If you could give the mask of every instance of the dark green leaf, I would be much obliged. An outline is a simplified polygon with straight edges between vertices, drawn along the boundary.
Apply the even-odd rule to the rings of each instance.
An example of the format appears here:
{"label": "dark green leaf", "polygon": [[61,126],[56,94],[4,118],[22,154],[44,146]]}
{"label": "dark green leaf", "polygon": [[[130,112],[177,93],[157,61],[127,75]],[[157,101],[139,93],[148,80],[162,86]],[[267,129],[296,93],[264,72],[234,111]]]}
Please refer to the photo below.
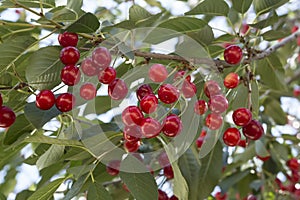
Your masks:
{"label": "dark green leaf", "polygon": [[287,122],[287,118],[286,114],[282,109],[280,103],[276,100],[275,100],[268,98],[264,103],[264,108],[265,106],[264,113],[265,114],[273,119],[276,124],[281,125],[285,125]]}
{"label": "dark green leaf", "polygon": [[73,174],[74,178],[77,180],[83,175],[89,172],[95,168],[95,165],[91,164],[92,165],[82,165],[69,168],[67,170],[68,173]]}
{"label": "dark green leaf", "polygon": [[[55,0],[20,0],[16,1],[18,2],[25,6],[33,8],[40,8],[42,6],[44,8],[51,8],[55,7]],[[1,7],[8,8],[12,8],[16,7],[15,3],[13,1],[9,0],[4,0],[2,3]]]}
{"label": "dark green leaf", "polygon": [[99,28],[100,24],[97,18],[94,14],[90,13],[87,13],[83,15],[77,20],[71,24],[66,28],[66,31],[73,32],[90,33],[94,33]]}
{"label": "dark green leaf", "polygon": [[243,14],[247,12],[250,7],[253,0],[232,0],[233,8],[237,11]]}
{"label": "dark green leaf", "polygon": [[220,46],[216,45],[210,45],[206,48],[208,48],[207,50],[209,53],[210,57],[214,58],[218,56],[224,52],[224,48]]}
{"label": "dark green leaf", "polygon": [[44,184],[48,184],[47,183],[53,176],[57,174],[66,167],[67,163],[54,163],[54,164],[47,167],[41,170],[40,171],[41,180],[38,182],[37,187],[38,188],[42,187]]}
{"label": "dark green leaf", "polygon": [[254,8],[257,14],[259,14],[259,15],[267,12],[271,10],[272,9],[278,8],[279,7],[284,4],[288,2],[288,0],[253,0]]}
{"label": "dark green leaf", "polygon": [[69,190],[64,198],[64,200],[70,200],[78,194],[79,194],[81,189],[87,180],[89,176],[89,172],[88,174],[85,174],[80,177],[72,186],[70,190]]}
{"label": "dark green leaf", "polygon": [[187,15],[194,15],[201,14],[217,16],[220,15],[227,16],[227,15],[229,11],[229,7],[227,4],[224,0],[207,0],[203,1],[191,10],[188,12],[184,14]]}
{"label": "dark green leaf", "polygon": [[85,106],[84,115],[85,115],[93,113],[100,114],[102,114],[110,110],[111,108],[111,98],[108,96],[97,96],[94,102],[88,102],[86,108]]}
{"label": "dark green leaf", "polygon": [[219,185],[224,192],[228,191],[231,187],[237,183],[251,172],[247,170],[243,170],[245,171],[239,171],[233,174],[231,174],[222,180]]}
{"label": "dark green leaf", "polygon": [[37,160],[36,164],[39,169],[40,170],[53,164],[54,164],[59,161],[64,153],[64,148],[66,147],[59,145],[51,145],[51,147]]}
{"label": "dark green leaf", "polygon": [[260,156],[261,157],[266,157],[270,156],[270,155],[266,148],[264,143],[262,141],[258,140],[256,141],[255,142],[255,149],[256,155]]}
{"label": "dark green leaf", "polygon": [[282,31],[268,30],[270,31],[268,31],[263,34],[262,35],[265,40],[270,41],[277,40],[285,37],[289,35],[289,33]]}
{"label": "dark green leaf", "polygon": [[28,190],[24,190],[20,192],[16,195],[16,200],[22,200],[27,199],[34,193],[32,191]]}
{"label": "dark green leaf", "polygon": [[100,200],[112,200],[112,198],[108,192],[102,185],[102,184],[96,182],[92,184],[91,184],[88,190],[88,194],[87,198],[89,199]]}

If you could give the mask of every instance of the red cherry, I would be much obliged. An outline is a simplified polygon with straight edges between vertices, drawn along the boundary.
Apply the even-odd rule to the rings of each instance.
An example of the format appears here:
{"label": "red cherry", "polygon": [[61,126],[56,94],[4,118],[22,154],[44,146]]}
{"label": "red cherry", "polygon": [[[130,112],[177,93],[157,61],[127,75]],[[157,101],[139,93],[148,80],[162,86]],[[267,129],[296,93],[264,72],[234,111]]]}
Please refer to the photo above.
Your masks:
{"label": "red cherry", "polygon": [[108,67],[104,70],[100,71],[100,73],[98,77],[99,82],[103,83],[104,84],[108,84],[112,82],[114,79],[115,81],[116,75],[117,74],[115,69],[111,67]]}
{"label": "red cherry", "polygon": [[140,86],[139,87],[136,91],[136,94],[139,101],[141,101],[143,98],[144,97],[150,94],[153,94],[153,91],[150,85],[146,84],[144,84]]}
{"label": "red cherry", "polygon": [[148,94],[150,95],[144,96],[145,97],[141,100],[140,104],[140,108],[141,106],[142,111],[148,114],[152,113],[156,111],[158,105],[158,101],[157,97],[153,94]]}
{"label": "red cherry", "polygon": [[122,187],[126,192],[130,192],[126,184],[124,183],[123,182]]}
{"label": "red cherry", "polygon": [[68,46],[69,47],[65,47],[61,50],[60,55],[60,59],[63,64],[68,65],[75,65],[78,61],[80,57],[80,54],[77,48],[76,47]]}
{"label": "red cherry", "polygon": [[78,41],[78,35],[75,33],[67,32],[65,32],[58,35],[58,40],[61,46],[65,47],[69,46],[73,46],[75,47],[77,45]]}
{"label": "red cherry", "polygon": [[134,126],[125,126],[123,130],[123,135],[125,139],[126,140],[130,142],[138,141],[141,137],[142,139],[142,135],[140,126],[136,125],[132,125]]}
{"label": "red cherry", "polygon": [[178,89],[174,86],[170,84],[164,84],[160,86],[158,90],[158,96],[160,100],[164,103],[169,104],[173,103],[177,101],[179,97],[179,93]]}
{"label": "red cherry", "polygon": [[112,58],[110,53],[108,49],[104,47],[99,47],[95,49],[94,50],[92,54],[92,59],[94,66],[98,68],[99,70],[100,71],[106,69],[110,65]]}
{"label": "red cherry", "polygon": [[207,97],[210,98],[212,96],[216,95],[221,94],[221,89],[219,85],[216,81],[212,80],[207,81],[204,85],[204,91]]}
{"label": "red cherry", "polygon": [[197,138],[196,143],[197,147],[200,148],[201,148],[205,140],[205,137],[201,137],[201,136]]}
{"label": "red cherry", "polygon": [[225,61],[229,64],[238,64],[241,60],[243,55],[242,50],[239,46],[234,45],[230,45],[232,46],[227,47],[224,52],[224,57]]}
{"label": "red cherry", "polygon": [[297,46],[300,46],[300,37],[298,37],[297,40]]}
{"label": "red cherry", "polygon": [[125,140],[124,144],[124,148],[129,152],[136,152],[139,148],[141,144],[139,140],[137,141],[127,141]]}
{"label": "red cherry", "polygon": [[107,173],[113,176],[115,176],[119,174],[119,172],[121,161],[119,160],[114,160],[110,161],[107,165],[106,168]]}
{"label": "red cherry", "polygon": [[249,26],[249,25],[244,23],[242,26],[241,30],[239,31],[243,34],[246,34],[248,31],[250,27]]}
{"label": "red cherry", "polygon": [[296,97],[300,96],[300,88],[295,88],[293,91],[293,96]]}
{"label": "red cherry", "polygon": [[180,133],[182,129],[182,122],[180,118],[176,115],[175,114],[171,114],[167,116],[164,122],[164,127],[163,125],[162,131],[166,136],[170,137],[174,137]]}
{"label": "red cherry", "polygon": [[226,98],[222,95],[214,95],[216,96],[212,96],[209,101],[208,104],[209,109],[214,113],[219,114],[223,113],[227,110],[228,106],[228,102]]}
{"label": "red cherry", "polygon": [[75,85],[80,81],[81,73],[79,70],[79,68],[74,66],[75,65],[66,65],[61,71],[61,79],[65,84],[69,86],[73,86]]}
{"label": "red cherry", "polygon": [[223,122],[223,117],[221,115],[214,113],[210,113],[212,114],[208,114],[205,121],[205,125],[210,129],[212,130],[216,130],[220,128]]}
{"label": "red cherry", "polygon": [[177,72],[174,76],[174,77],[173,81],[176,82],[174,81],[179,81],[185,77],[185,80],[189,82],[191,81],[191,76],[189,75],[185,76],[186,72],[183,70],[181,70]]}
{"label": "red cherry", "polygon": [[161,64],[155,64],[151,66],[148,72],[149,78],[154,82],[158,83],[162,82],[167,79],[168,75],[168,72],[165,66]]}
{"label": "red cherry", "polygon": [[293,26],[291,30],[291,33],[295,33],[294,32],[298,31],[299,27],[297,26]]}
{"label": "red cherry", "polygon": [[174,177],[174,173],[171,165],[168,165],[163,168],[164,176],[168,179],[173,179]]}
{"label": "red cherry", "polygon": [[57,109],[61,111],[62,112],[66,112],[71,111],[74,107],[76,102],[75,97],[73,94],[69,93],[62,93],[64,94],[60,94],[57,98],[56,101],[56,105]]}
{"label": "red cherry", "polygon": [[238,74],[234,73],[230,73],[225,77],[224,82],[224,86],[229,89],[231,89],[236,88],[239,84],[239,78]]}
{"label": "red cherry", "polygon": [[224,143],[228,146],[235,146],[239,143],[241,136],[241,135],[238,129],[236,128],[229,128],[224,132],[223,137],[223,139]]}
{"label": "red cherry", "polygon": [[174,195],[173,195],[168,199],[171,200],[180,200]]}
{"label": "red cherry", "polygon": [[108,93],[110,97],[114,100],[120,100],[125,98],[128,92],[128,89],[126,83],[121,79],[116,78],[115,80],[111,82],[108,86]]}
{"label": "red cherry", "polygon": [[286,163],[289,168],[293,171],[299,171],[300,167],[300,164],[296,158],[292,158],[290,159],[286,162]]}
{"label": "red cherry", "polygon": [[191,82],[189,82],[185,80],[182,85],[182,86],[181,90],[185,98],[192,98],[197,93],[197,89],[195,84]]}
{"label": "red cherry", "polygon": [[36,106],[41,109],[43,110],[47,110],[51,108],[55,103],[55,97],[52,91],[50,90],[42,90],[36,97]]}
{"label": "red cherry", "polygon": [[83,84],[80,88],[80,95],[83,99],[88,100],[90,100],[96,97],[96,88],[94,84],[90,83],[87,83]]}
{"label": "red cherry", "polygon": [[0,108],[3,104],[3,101],[1,93],[0,94]]}
{"label": "red cherry", "polygon": [[147,138],[152,138],[158,136],[162,128],[161,124],[155,119],[151,118],[152,117],[147,117],[142,120],[141,125],[142,134]]}
{"label": "red cherry", "polygon": [[247,146],[247,141],[245,140],[240,140],[237,145],[244,148]]}
{"label": "red cherry", "polygon": [[242,131],[245,136],[246,137],[252,140],[257,140],[263,135],[264,131],[263,127],[262,126],[260,122],[259,124],[259,122],[255,120],[251,120],[250,123],[245,126],[243,126]]}
{"label": "red cherry", "polygon": [[195,102],[194,107],[194,112],[199,115],[203,115],[208,109],[207,103],[203,100],[199,100]]}
{"label": "red cherry", "polygon": [[232,116],[234,123],[238,126],[244,126],[248,124],[249,124],[252,119],[252,114],[250,110],[246,108],[240,108],[236,109],[233,113]]}
{"label": "red cherry", "polygon": [[122,120],[125,125],[129,126],[140,125],[144,117],[140,109],[136,106],[129,106],[123,110],[122,115]]}
{"label": "red cherry", "polygon": [[158,192],[158,200],[168,200],[169,199],[166,193],[163,191],[159,189]]}
{"label": "red cherry", "polygon": [[217,192],[215,195],[216,200],[227,200],[227,194],[225,193]]}
{"label": "red cherry", "polygon": [[81,69],[84,74],[88,76],[94,76],[98,74],[99,73],[99,69],[93,65],[92,58],[88,57],[89,58],[85,58],[82,62],[81,65]]}
{"label": "red cherry", "polygon": [[0,127],[3,128],[7,128],[11,126],[15,121],[16,120],[16,116],[14,112],[8,107],[4,106],[3,105],[0,109]]}
{"label": "red cherry", "polygon": [[256,157],[264,162],[270,159],[270,155],[264,157],[257,155],[256,156]]}

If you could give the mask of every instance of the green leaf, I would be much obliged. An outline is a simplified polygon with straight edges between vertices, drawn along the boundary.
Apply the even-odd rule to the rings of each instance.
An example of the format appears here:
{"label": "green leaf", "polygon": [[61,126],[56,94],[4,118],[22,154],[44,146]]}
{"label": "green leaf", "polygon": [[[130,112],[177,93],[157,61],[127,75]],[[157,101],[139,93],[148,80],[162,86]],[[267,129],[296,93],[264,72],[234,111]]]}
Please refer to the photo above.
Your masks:
{"label": "green leaf", "polygon": [[259,90],[258,83],[256,80],[251,82],[251,90],[252,88],[251,94],[252,110],[252,115],[256,118],[258,117],[260,104],[259,103]]}
{"label": "green leaf", "polygon": [[60,61],[59,56],[61,48],[57,46],[48,46],[50,47],[45,47],[40,49],[31,55],[29,62],[29,64],[26,70],[26,78],[29,84],[35,88],[40,89],[38,90],[47,89],[51,89],[56,86],[61,82],[60,74],[61,68],[62,70],[63,65]]}
{"label": "green leaf", "polygon": [[264,143],[262,141],[258,140],[256,140],[255,143],[255,149],[256,155],[260,156],[261,157],[266,157],[270,156],[270,154],[267,150]]}
{"label": "green leaf", "polygon": [[225,1],[223,0],[206,0],[204,1],[203,1],[191,10],[188,12],[184,14],[187,15],[194,15],[201,14],[217,16],[227,16],[227,15],[229,11],[229,7]]}
{"label": "green leaf", "polygon": [[265,100],[264,105],[265,109],[264,110],[264,114],[265,114],[273,119],[276,124],[281,125],[285,125],[287,122],[287,117],[286,113],[282,110],[280,103],[276,100],[268,98],[269,99]]}
{"label": "green leaf", "polygon": [[274,25],[278,20],[279,19],[277,14],[275,10],[271,10],[269,14],[266,18],[266,19],[260,21],[254,24],[247,24],[250,26],[255,28],[262,29],[268,26]]}
{"label": "green leaf", "polygon": [[199,31],[197,32],[188,33],[186,34],[192,38],[197,41],[204,46],[207,45],[209,45],[214,39],[214,34],[211,27],[208,25],[207,25]]}
{"label": "green leaf", "polygon": [[219,185],[221,187],[222,191],[226,192],[234,185],[239,182],[251,172],[247,170],[243,170],[245,171],[239,171],[233,174],[231,174],[222,180]]}
{"label": "green leaf", "polygon": [[272,41],[280,39],[285,37],[289,35],[289,33],[282,31],[268,30],[270,31],[268,31],[263,34],[262,35],[264,39],[268,41]]}
{"label": "green leaf", "polygon": [[31,195],[28,199],[29,200],[48,200],[52,198],[53,196],[53,195],[57,189],[67,178],[61,178],[56,180],[55,180],[44,186],[40,188]]}
{"label": "green leaf", "polygon": [[92,184],[91,184],[88,190],[88,194],[87,198],[89,199],[100,200],[112,200],[112,198],[109,193],[102,185],[102,184],[96,182]]}
{"label": "green leaf", "polygon": [[65,168],[68,163],[66,162],[64,163],[54,163],[54,164],[40,170],[40,176],[42,177],[39,182],[38,181],[37,188],[39,188],[43,186],[43,185],[48,183],[49,181],[54,175],[59,174],[59,172]]}
{"label": "green leaf", "polygon": [[218,56],[224,52],[224,48],[220,46],[216,45],[210,45],[207,47],[207,51],[209,52],[210,57],[214,58]]}
{"label": "green leaf", "polygon": [[31,143],[37,143],[52,144],[64,146],[69,146],[80,147],[84,145],[80,142],[76,140],[64,139],[54,138],[46,136],[42,134],[37,133],[24,139],[24,142]]}
{"label": "green leaf", "polygon": [[174,174],[174,178],[173,185],[174,183],[173,190],[173,191],[177,198],[182,199],[188,199],[188,190],[189,192],[188,186],[185,179],[184,178],[181,172],[177,163],[175,162],[172,163],[172,167]]}
{"label": "green leaf", "polygon": [[246,162],[251,159],[256,155],[255,150],[255,148],[253,144],[252,144],[248,146],[243,153],[237,154],[234,158],[234,162],[240,162],[238,161],[245,162]]}
{"label": "green leaf", "polygon": [[67,193],[64,198],[64,200],[70,200],[78,194],[79,194],[81,189],[86,182],[88,178],[91,175],[88,173],[83,175],[72,185],[71,189],[67,192]]}
{"label": "green leaf", "polygon": [[34,193],[32,191],[28,190],[24,190],[20,192],[16,195],[16,200],[22,200],[27,199]]}
{"label": "green leaf", "polygon": [[90,13],[87,13],[83,15],[77,20],[71,24],[66,28],[66,31],[71,32],[92,33],[96,32],[100,25],[100,24],[97,18],[94,14]]}
{"label": "green leaf", "polygon": [[39,169],[40,170],[53,164],[54,164],[59,161],[64,153],[64,151],[65,147],[60,145],[51,145],[51,147],[41,156],[39,158],[36,163],[36,164]]}
{"label": "green leaf", "polygon": [[[77,19],[77,15],[73,10],[66,8],[68,7],[63,6],[59,6],[51,10],[45,14],[49,18],[56,21],[65,22],[69,22],[71,20],[75,20]],[[42,18],[37,21],[41,23],[43,22],[45,23],[48,22],[44,19]]]}
{"label": "green leaf", "polygon": [[91,101],[87,102],[87,104],[84,111],[84,115],[87,115],[92,113],[101,114],[102,114],[110,110],[111,108],[111,98],[108,96],[97,96],[94,102]]}
{"label": "green leaf", "polygon": [[247,12],[251,5],[253,0],[232,0],[233,8],[237,11],[243,14]]}
{"label": "green leaf", "polygon": [[68,0],[66,7],[67,8],[74,11],[74,12],[78,14],[83,12],[81,9],[83,5],[83,0]]}
{"label": "green leaf", "polygon": [[133,5],[129,10],[129,20],[135,22],[146,19],[147,18],[152,16],[147,10],[142,7],[138,5]]}
{"label": "green leaf", "polygon": [[[17,2],[25,6],[32,8],[40,8],[42,6],[44,8],[51,8],[55,7],[55,0],[18,0]],[[4,0],[2,3],[1,7],[8,8],[13,8],[17,7],[13,1],[9,0]]]}
{"label": "green leaf", "polygon": [[24,112],[26,117],[31,124],[38,129],[42,128],[43,126],[53,118],[61,114],[61,110],[60,112],[54,105],[51,109],[47,110],[42,110],[36,107],[35,103],[33,102],[34,103],[29,103],[25,105]]}
{"label": "green leaf", "polygon": [[265,13],[271,10],[272,9],[278,8],[279,7],[284,4],[288,2],[288,0],[253,0],[254,7],[255,11],[258,15]]}
{"label": "green leaf", "polygon": [[83,175],[91,171],[95,168],[95,165],[93,164],[89,165],[82,165],[68,168],[67,171],[69,173],[73,175],[76,180],[77,180]]}

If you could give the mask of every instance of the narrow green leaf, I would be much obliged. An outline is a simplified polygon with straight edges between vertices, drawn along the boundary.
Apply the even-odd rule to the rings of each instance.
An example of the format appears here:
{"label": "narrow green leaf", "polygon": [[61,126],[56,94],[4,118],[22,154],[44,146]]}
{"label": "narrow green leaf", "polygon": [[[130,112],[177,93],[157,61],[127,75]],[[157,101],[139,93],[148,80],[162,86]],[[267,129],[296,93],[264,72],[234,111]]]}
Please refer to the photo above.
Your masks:
{"label": "narrow green leaf", "polygon": [[249,24],[249,26],[257,28],[262,29],[268,26],[275,24],[278,20],[279,18],[275,10],[271,10],[269,14],[266,18],[266,19],[260,21],[254,24]]}
{"label": "narrow green leaf", "polygon": [[253,0],[254,8],[257,14],[259,15],[267,12],[271,10],[272,9],[278,8],[279,7],[284,4],[288,2],[288,0]]}
{"label": "narrow green leaf", "polygon": [[34,193],[32,191],[28,190],[24,190],[20,192],[16,195],[16,200],[22,200],[27,199]]}
{"label": "narrow green leaf", "polygon": [[40,174],[41,178],[37,185],[37,188],[39,188],[43,186],[43,185],[48,183],[51,178],[55,175],[59,174],[59,172],[65,168],[68,163],[66,162],[62,163],[55,163],[47,167],[40,170]]}
{"label": "narrow green leaf", "polygon": [[67,169],[67,172],[73,175],[76,180],[77,180],[83,175],[89,172],[95,168],[95,165],[93,164],[89,165],[83,165],[72,167]]}
{"label": "narrow green leaf", "polygon": [[78,147],[82,146],[82,143],[76,140],[62,139],[57,138],[53,138],[40,134],[37,133],[24,139],[24,142],[33,143],[37,143],[52,144],[64,146],[71,146]]}
{"label": "narrow green leaf", "polygon": [[222,191],[226,192],[227,191],[234,185],[240,181],[251,172],[249,170],[245,170],[243,171],[239,171],[233,174],[231,174],[221,181],[219,185],[221,187]]}
{"label": "narrow green leaf", "polygon": [[54,164],[59,161],[64,153],[64,151],[65,147],[60,145],[51,145],[51,147],[38,159],[36,164],[39,169],[40,170],[53,164]]}
{"label": "narrow green leaf", "polygon": [[81,7],[82,9],[83,4],[83,0],[68,0],[66,7],[67,8],[74,11],[74,12],[78,14],[82,12]]}
{"label": "narrow green leaf", "polygon": [[90,13],[87,13],[83,15],[77,20],[71,24],[66,28],[66,31],[73,32],[90,33],[94,33],[99,28],[100,24],[97,18],[94,14]]}
{"label": "narrow green leaf", "polygon": [[88,173],[83,175],[72,185],[71,189],[67,192],[67,193],[64,198],[64,200],[70,200],[74,197],[79,194],[81,189],[86,182],[90,174]]}
{"label": "narrow green leaf", "polygon": [[280,103],[276,100],[275,100],[268,98],[264,103],[264,108],[265,106],[264,113],[265,114],[273,119],[276,124],[281,125],[285,125],[287,122],[287,117],[286,113],[282,110]]}
{"label": "narrow green leaf", "polygon": [[251,94],[252,110],[252,116],[253,114],[254,118],[257,118],[258,117],[260,104],[259,103],[259,91],[258,82],[256,81],[252,81],[251,83],[251,87],[252,91]]}
{"label": "narrow green leaf", "polygon": [[255,149],[256,155],[260,156],[261,157],[266,157],[270,156],[270,154],[267,150],[264,143],[262,141],[258,140],[256,141],[255,142]]}
{"label": "narrow green leaf", "polygon": [[142,7],[138,5],[133,5],[129,10],[129,20],[135,22],[140,21],[138,20],[143,20],[147,18],[152,16],[147,10]]}
{"label": "narrow green leaf", "polygon": [[92,184],[91,184],[88,190],[88,194],[87,198],[89,199],[100,200],[112,200],[112,198],[109,193],[103,186],[101,186],[103,185],[97,182],[96,182]]}
{"label": "narrow green leaf", "polygon": [[[41,4],[43,7],[44,8],[51,8],[55,7],[55,0],[18,0],[18,2],[25,6],[32,8],[40,8]],[[8,8],[15,8],[16,6],[14,2],[10,0],[4,0],[2,3],[1,7]]]}
{"label": "narrow green leaf", "polygon": [[187,15],[194,15],[201,14],[217,16],[227,16],[227,15],[229,11],[229,7],[225,1],[223,0],[205,0],[203,1],[191,10],[188,12],[184,14]]}
{"label": "narrow green leaf", "polygon": [[251,5],[253,0],[232,0],[233,8],[237,11],[243,14],[247,12]]}
{"label": "narrow green leaf", "polygon": [[175,194],[177,198],[182,199],[188,199],[188,190],[189,192],[188,186],[185,179],[184,178],[181,172],[177,163],[175,161],[173,164],[172,162],[172,167],[174,174],[174,185],[173,189],[174,193]]}
{"label": "narrow green leaf", "polygon": [[[64,6],[60,6],[51,10],[45,14],[49,18],[56,21],[64,22],[68,22],[72,20],[76,20],[77,18],[77,14],[72,10]],[[41,23],[44,22],[45,24],[46,20],[42,18],[37,21]]]}
{"label": "narrow green leaf", "polygon": [[282,31],[268,30],[270,31],[268,31],[263,34],[262,35],[265,40],[270,41],[277,40],[285,37],[289,35],[291,33],[289,33]]}

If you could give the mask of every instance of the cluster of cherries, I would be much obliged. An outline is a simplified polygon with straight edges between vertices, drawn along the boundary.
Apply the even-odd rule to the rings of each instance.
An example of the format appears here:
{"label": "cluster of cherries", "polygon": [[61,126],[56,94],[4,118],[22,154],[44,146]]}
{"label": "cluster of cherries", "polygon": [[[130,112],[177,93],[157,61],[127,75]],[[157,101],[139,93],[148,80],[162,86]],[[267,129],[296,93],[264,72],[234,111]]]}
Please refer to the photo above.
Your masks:
{"label": "cluster of cherries", "polygon": [[[228,200],[228,196],[227,193],[217,192],[215,195],[215,199],[218,200]],[[249,195],[243,198],[242,200],[257,200],[257,197],[255,195],[251,194],[249,194]],[[239,200],[241,199],[239,194],[236,194],[236,198],[234,199]]]}
{"label": "cluster of cherries", "polygon": [[15,121],[16,120],[16,116],[14,112],[11,108],[8,107],[3,105],[3,101],[1,93],[0,95],[0,127],[3,128],[7,128],[11,126]]}

